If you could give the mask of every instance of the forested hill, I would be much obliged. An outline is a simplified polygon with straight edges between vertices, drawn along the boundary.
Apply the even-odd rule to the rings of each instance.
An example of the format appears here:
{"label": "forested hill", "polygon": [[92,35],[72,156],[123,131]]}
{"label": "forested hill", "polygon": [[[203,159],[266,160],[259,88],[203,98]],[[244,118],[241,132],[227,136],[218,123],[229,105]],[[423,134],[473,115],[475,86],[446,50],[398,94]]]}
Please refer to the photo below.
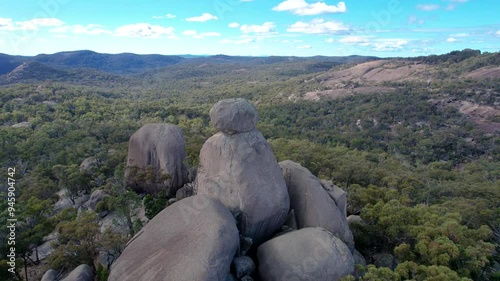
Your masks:
{"label": "forested hill", "polygon": [[[0,55],[0,162],[2,167],[15,167],[16,205],[18,217],[18,275],[22,276],[25,266],[40,277],[47,268],[68,271],[80,264],[95,262],[97,280],[106,280],[108,255],[120,253],[127,240],[142,227],[138,205],[144,204],[146,217],[151,218],[169,204],[165,194],[146,195],[133,192],[122,183],[129,137],[143,125],[149,123],[171,123],[179,126],[184,132],[188,168],[194,171],[199,163],[200,147],[215,131],[209,124],[209,110],[214,103],[224,98],[243,97],[255,104],[259,113],[258,128],[269,142],[278,161],[289,159],[299,163],[321,179],[330,180],[348,192],[347,212],[356,223],[351,224],[356,246],[369,265],[358,269],[364,280],[499,280],[500,272],[500,54],[464,50],[438,56],[382,59],[371,57],[276,57],[262,58],[218,56],[202,57],[153,57],[124,54],[131,64],[94,52],[79,52],[81,59],[73,52],[25,58]],[[99,189],[108,197],[86,216],[77,216],[78,203]],[[100,233],[99,224],[104,220],[123,222],[125,231]],[[7,236],[0,235],[0,260],[7,259]],[[49,255],[47,250],[57,232],[60,238]],[[1,173],[0,181],[7,183],[7,173]],[[1,195],[2,206],[7,206],[7,196]],[[0,216],[4,221],[8,213],[1,211]],[[8,186],[2,185],[0,192],[5,192]],[[102,256],[97,265],[97,253]],[[38,260],[33,253],[40,253]]]}
{"label": "forested hill", "polygon": [[328,62],[337,64],[348,63],[355,63],[375,59],[375,57],[354,56],[344,57],[320,57],[310,58],[288,57],[238,57],[222,55],[208,56],[155,55],[141,55],[129,53],[113,54],[104,54],[86,50],[80,51],[63,52],[52,54],[42,54],[35,56],[12,56],[4,54],[0,54],[0,75],[9,73],[22,64],[28,62],[39,62],[53,68],[70,69],[74,69],[89,68],[114,74],[138,74],[150,70],[162,68],[168,66],[187,62],[192,63],[229,63],[252,64],[270,64],[289,61],[307,61],[311,60],[320,61],[324,63]]}
{"label": "forested hill", "polygon": [[74,51],[70,52],[62,52],[49,55],[43,54],[32,57],[22,56],[11,56],[4,54],[0,54],[0,74],[4,74],[10,72],[20,65],[27,62],[39,62],[51,67],[67,69],[84,68],[91,68],[111,73],[126,74],[142,72],[145,69],[162,67],[181,62],[185,58],[178,56],[148,55],[140,55],[128,53],[118,54],[114,55],[97,53],[92,51]]}

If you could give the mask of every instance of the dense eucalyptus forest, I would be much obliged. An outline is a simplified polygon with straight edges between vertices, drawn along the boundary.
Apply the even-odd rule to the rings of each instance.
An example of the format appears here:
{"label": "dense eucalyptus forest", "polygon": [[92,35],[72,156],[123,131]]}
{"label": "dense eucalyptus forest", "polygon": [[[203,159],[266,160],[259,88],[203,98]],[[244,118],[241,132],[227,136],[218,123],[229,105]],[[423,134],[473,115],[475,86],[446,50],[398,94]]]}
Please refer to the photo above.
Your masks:
{"label": "dense eucalyptus forest", "polygon": [[[123,177],[129,137],[146,123],[169,123],[178,125],[184,132],[187,154],[186,166],[197,168],[201,146],[216,130],[210,126],[208,113],[212,104],[225,97],[243,97],[254,103],[259,111],[258,128],[269,142],[278,161],[289,159],[300,163],[321,179],[330,180],[348,192],[348,214],[360,216],[360,220],[352,225],[356,246],[369,264],[359,270],[358,280],[500,280],[500,82],[499,74],[500,54],[463,50],[445,55],[404,59],[387,59],[388,63],[416,70],[407,76],[377,81],[361,76],[340,79],[335,74],[355,69],[358,65],[380,61],[371,57],[334,58],[326,57],[302,58],[244,58],[219,56],[177,60],[173,64],[144,68],[134,67],[120,73],[109,69],[99,69],[99,65],[70,67],[57,59],[26,63],[0,76],[0,143],[2,222],[7,220],[7,167],[15,167],[16,211],[18,226],[16,245],[16,275],[19,280],[38,280],[41,276],[30,278],[30,271],[41,272],[49,268],[66,271],[82,263],[93,264],[100,280],[106,280],[110,264],[133,234],[146,223],[137,218],[138,206],[144,204],[146,217],[151,218],[168,204],[165,194],[146,195],[134,193],[124,183]],[[78,209],[57,207],[63,189],[73,202],[99,188],[111,195],[97,205],[96,211],[77,216]],[[127,225],[127,232],[115,232],[110,228],[103,232],[97,221],[103,212],[114,213]],[[39,258],[38,248],[50,233],[58,233],[59,237],[48,257]],[[7,232],[0,232],[0,259],[8,260]],[[320,95],[318,99],[306,99],[308,92],[327,93],[341,89],[344,94],[337,96]],[[0,280],[8,280],[13,277],[2,267]],[[86,159],[93,163],[84,170],[80,165]],[[366,94],[355,90],[367,87],[373,89]],[[379,70],[388,70],[388,64],[383,64]]]}

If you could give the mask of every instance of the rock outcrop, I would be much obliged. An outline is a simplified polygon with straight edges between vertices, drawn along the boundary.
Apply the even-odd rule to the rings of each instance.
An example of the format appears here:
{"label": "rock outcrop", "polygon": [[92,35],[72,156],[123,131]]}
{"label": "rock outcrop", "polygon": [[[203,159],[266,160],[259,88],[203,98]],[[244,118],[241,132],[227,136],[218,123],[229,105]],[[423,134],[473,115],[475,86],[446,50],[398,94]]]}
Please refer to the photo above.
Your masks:
{"label": "rock outcrop", "polygon": [[195,183],[195,192],[219,199],[233,213],[242,213],[239,225],[242,235],[253,240],[254,245],[258,245],[271,237],[276,230],[283,224],[289,210],[289,198],[285,182],[279,166],[269,145],[260,132],[254,128],[258,116],[254,106],[241,99],[233,99],[219,102],[212,109],[210,113],[213,124],[221,131],[207,140],[200,151],[200,165]]}
{"label": "rock outcrop", "polygon": [[259,274],[263,281],[279,281],[284,280],[309,281],[313,280],[330,281],[335,281],[354,272],[354,259],[347,245],[328,231],[321,228],[304,228],[299,230],[290,232],[272,239],[259,246],[257,253],[259,264]]}
{"label": "rock outcrop", "polygon": [[214,125],[217,130],[226,134],[231,135],[237,133],[241,133],[248,132],[254,129],[258,120],[258,115],[254,106],[244,99],[240,98],[228,99],[217,102],[210,110],[210,116],[212,125]]}
{"label": "rock outcrop", "polygon": [[347,217],[347,194],[344,190],[337,186],[333,184],[334,183],[330,181],[320,180],[321,184],[326,191],[335,202],[339,210],[343,216],[343,217]]}
{"label": "rock outcrop", "polygon": [[[155,124],[147,124],[142,127],[134,134],[130,137],[127,164],[127,169],[125,175],[128,184],[136,191],[140,192],[157,193],[155,192],[166,190],[168,196],[171,197],[175,196],[175,192],[187,182],[187,171],[183,163],[186,156],[184,139],[182,130],[174,125],[153,123]],[[138,180],[137,175],[141,173],[153,173],[153,175],[147,175]]]}
{"label": "rock outcrop", "polygon": [[350,226],[354,224],[364,224],[363,220],[362,219],[359,215],[349,215],[347,218],[348,225]]}
{"label": "rock outcrop", "polygon": [[32,126],[33,125],[29,122],[20,122],[22,123],[18,123],[10,126],[13,128],[28,128]]}
{"label": "rock outcrop", "polygon": [[92,269],[89,265],[83,264],[74,269],[68,276],[61,280],[62,281],[93,281],[94,279],[94,274]]}
{"label": "rock outcrop", "polygon": [[46,271],[42,277],[41,281],[56,281],[57,279],[57,272],[55,270],[51,269],[50,269]]}
{"label": "rock outcrop", "polygon": [[184,186],[177,190],[176,194],[176,198],[177,200],[181,200],[188,197],[192,196],[194,192],[192,183],[188,183],[184,185]]}
{"label": "rock outcrop", "polygon": [[[354,271],[355,262],[364,263],[363,257],[354,249],[353,237],[346,218],[347,197],[345,192],[331,182],[320,180],[299,164],[288,160],[278,163],[268,143],[260,132],[255,128],[258,118],[256,108],[245,99],[230,99],[217,102],[210,111],[211,122],[219,131],[207,140],[200,151],[200,166],[190,174],[196,176],[194,182],[185,183],[188,177],[182,162],[185,156],[182,132],[176,126],[164,124],[150,124],[143,127],[130,138],[127,173],[128,183],[138,191],[155,192],[166,189],[169,197],[167,207],[153,218],[138,234],[132,238],[119,258],[111,267],[109,281],[142,281],[151,280],[174,281],[252,281],[252,277],[259,276],[261,281],[295,280],[314,280],[335,281],[349,274],[360,274]],[[96,191],[92,195],[88,205],[93,208],[106,194]],[[151,177],[160,178],[166,174],[170,178],[152,183]],[[113,214],[108,214],[102,221],[113,218]]]}
{"label": "rock outcrop", "polygon": [[220,201],[203,195],[196,195],[182,200],[166,208],[151,220],[129,243],[119,258],[112,266],[108,281],[149,281],[153,280],[172,281],[214,281],[225,280],[230,272],[230,266],[239,246],[239,235],[233,216]]}
{"label": "rock outcrop", "polygon": [[84,159],[80,165],[79,167],[81,171],[87,174],[88,175],[92,175],[93,169],[94,171],[97,167],[99,163],[99,161],[97,158],[93,157],[89,157],[85,159]]}
{"label": "rock outcrop", "polygon": [[282,169],[285,180],[286,181],[290,198],[290,208],[294,210],[298,229],[309,227],[321,227],[331,232],[337,236],[353,250],[354,248],[353,236],[348,226],[345,214],[345,205],[342,205],[342,212],[333,198],[337,197],[342,201],[342,192],[333,189],[329,191],[325,189],[320,181],[305,168],[299,164],[289,160],[278,163]]}
{"label": "rock outcrop", "polygon": [[84,205],[92,210],[95,210],[98,203],[102,201],[104,198],[109,196],[104,190],[98,189],[100,190],[96,190],[90,195],[90,199]]}
{"label": "rock outcrop", "polygon": [[254,273],[256,268],[254,263],[252,259],[250,257],[246,256],[239,256],[241,257],[236,257],[232,262],[231,267],[232,271],[237,278],[239,279],[245,276],[249,276],[253,274]]}

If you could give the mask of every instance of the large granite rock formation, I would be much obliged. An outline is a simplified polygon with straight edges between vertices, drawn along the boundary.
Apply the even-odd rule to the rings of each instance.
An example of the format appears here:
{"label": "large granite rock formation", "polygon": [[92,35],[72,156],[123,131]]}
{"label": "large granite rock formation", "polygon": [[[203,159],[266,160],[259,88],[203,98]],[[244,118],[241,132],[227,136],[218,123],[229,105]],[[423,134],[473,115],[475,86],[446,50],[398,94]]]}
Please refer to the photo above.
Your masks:
{"label": "large granite rock formation", "polygon": [[240,98],[236,98],[234,99],[228,99],[217,102],[210,110],[211,123],[216,127],[218,131],[231,135],[237,133],[241,133],[250,131],[254,129],[258,119],[257,111],[253,105],[244,99]]}
{"label": "large granite rock formation", "polygon": [[[153,123],[155,124],[147,124],[142,127],[134,134],[130,137],[127,164],[127,168],[125,176],[129,185],[136,191],[152,193],[165,190],[170,197],[175,196],[175,192],[187,182],[187,171],[183,163],[186,156],[183,133],[181,129],[174,125]],[[154,177],[154,181],[144,178],[137,181],[137,174],[147,172],[148,168],[153,170]]]}
{"label": "large granite rock formation", "polygon": [[94,274],[92,269],[89,265],[83,264],[74,269],[68,276],[61,280],[62,281],[93,281],[94,279]]}
{"label": "large granite rock formation", "polygon": [[330,196],[335,202],[339,210],[344,217],[347,217],[347,194],[344,190],[337,186],[333,184],[334,183],[330,181],[320,180],[321,184],[326,191],[327,191]]}
{"label": "large granite rock formation", "polygon": [[272,239],[259,246],[257,253],[259,264],[259,273],[263,281],[280,281],[284,280],[307,281],[315,280],[328,281],[335,281],[354,272],[354,259],[347,245],[328,231],[321,228],[304,228],[299,230],[290,232]]}
{"label": "large granite rock formation", "polygon": [[239,236],[234,217],[220,201],[203,195],[196,195],[182,200],[166,208],[151,220],[129,243],[121,255],[112,267],[108,281],[212,281],[226,280],[229,274],[231,263],[239,247]]}
{"label": "large granite rock formation", "polygon": [[[278,163],[282,169],[285,180],[286,181],[290,198],[290,208],[294,210],[295,215],[298,228],[315,227],[321,227],[331,232],[336,235],[354,251],[354,247],[353,236],[348,226],[345,214],[345,205],[343,205],[341,211],[334,199],[336,197],[329,193],[336,193],[341,194],[341,192],[332,190],[330,192],[324,188],[321,182],[305,168],[299,164],[289,160]],[[339,194],[339,199],[343,197]]]}
{"label": "large granite rock formation", "polygon": [[200,165],[195,184],[195,192],[219,199],[222,203],[234,213],[241,213],[241,218],[239,226],[242,235],[253,239],[254,245],[258,245],[271,237],[276,230],[283,224],[289,209],[289,198],[285,182],[279,166],[269,145],[260,132],[254,128],[257,117],[257,113],[252,105],[241,99],[218,102],[211,110],[212,123],[216,124],[217,128],[222,131],[209,138],[203,146],[200,153]]}

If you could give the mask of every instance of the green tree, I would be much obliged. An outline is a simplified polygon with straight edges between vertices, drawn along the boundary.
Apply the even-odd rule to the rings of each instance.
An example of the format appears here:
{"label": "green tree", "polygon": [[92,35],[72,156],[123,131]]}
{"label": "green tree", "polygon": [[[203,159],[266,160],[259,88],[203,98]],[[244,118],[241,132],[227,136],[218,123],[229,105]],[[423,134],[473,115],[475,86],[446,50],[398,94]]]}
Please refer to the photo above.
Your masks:
{"label": "green tree", "polygon": [[70,199],[74,203],[75,198],[78,197],[80,192],[90,192],[90,187],[89,182],[85,174],[81,172],[79,166],[75,164],[69,165],[56,165],[51,169],[58,180],[59,187],[66,189]]}
{"label": "green tree", "polygon": [[55,249],[48,259],[48,263],[52,269],[64,269],[66,270],[74,268],[81,264],[87,264],[95,270],[94,259],[99,253],[101,246],[99,241],[100,229],[95,213],[82,213],[75,221],[63,222],[58,225],[57,228],[59,235],[58,239],[55,245]]}

